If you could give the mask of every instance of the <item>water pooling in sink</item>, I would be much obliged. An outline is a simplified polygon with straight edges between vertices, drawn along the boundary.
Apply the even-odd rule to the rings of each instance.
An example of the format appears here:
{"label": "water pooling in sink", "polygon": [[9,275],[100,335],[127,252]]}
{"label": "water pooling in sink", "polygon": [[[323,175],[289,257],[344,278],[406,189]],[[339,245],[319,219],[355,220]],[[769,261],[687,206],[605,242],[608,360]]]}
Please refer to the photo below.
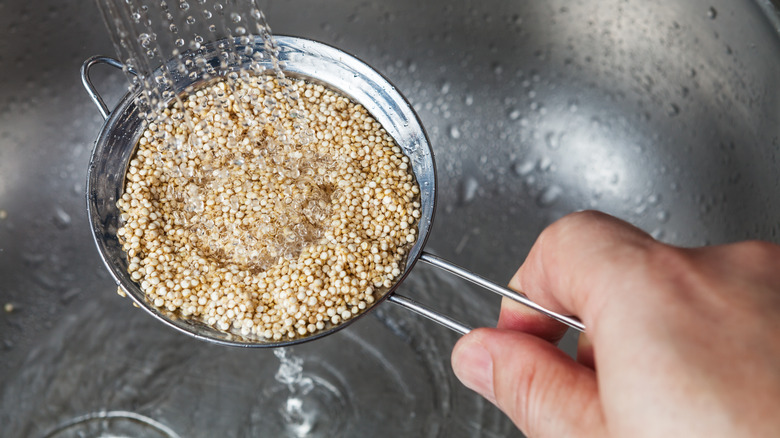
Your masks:
{"label": "water pooling in sink", "polygon": [[[114,307],[111,318],[106,318],[106,301],[99,300],[85,306],[59,326],[58,335],[32,351],[21,372],[0,399],[0,411],[17,413],[3,427],[8,436],[50,436],[59,438],[77,436],[77,431],[102,431],[106,434],[123,430],[169,430],[180,436],[201,436],[202,430],[221,430],[235,435],[295,437],[304,436],[438,436],[450,410],[450,387],[439,359],[449,352],[445,344],[425,332],[425,323],[413,320],[403,327],[389,327],[384,321],[397,321],[397,317],[369,318],[355,324],[357,329],[344,331],[318,341],[273,353],[267,350],[228,349],[191,339],[138,314],[130,306]],[[69,340],[79,339],[79,348],[75,350],[67,347]],[[25,393],[22,401],[12,394]],[[177,415],[185,409],[187,416]]]}

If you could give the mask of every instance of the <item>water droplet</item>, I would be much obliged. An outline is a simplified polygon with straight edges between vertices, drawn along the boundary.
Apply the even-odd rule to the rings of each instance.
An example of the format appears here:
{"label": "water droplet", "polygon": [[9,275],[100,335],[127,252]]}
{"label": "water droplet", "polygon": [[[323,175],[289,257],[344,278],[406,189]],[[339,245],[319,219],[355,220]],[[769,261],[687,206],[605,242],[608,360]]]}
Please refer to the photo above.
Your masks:
{"label": "water droplet", "polygon": [[663,238],[665,234],[664,230],[660,228],[656,228],[650,233],[652,238],[656,240],[659,240]]}
{"label": "water droplet", "polygon": [[548,132],[545,137],[545,141],[548,147],[553,150],[557,149],[560,145],[561,136],[558,135],[554,132]]}
{"label": "water droplet", "polygon": [[521,117],[521,113],[519,109],[514,108],[510,110],[510,111],[508,114],[509,119],[512,120],[516,120]]}
{"label": "water droplet", "polygon": [[672,117],[676,116],[680,113],[680,109],[678,105],[674,103],[671,103],[668,107],[667,112],[668,116]]}
{"label": "water droplet", "polygon": [[60,299],[63,304],[68,304],[71,302],[80,294],[81,290],[77,288],[71,288],[67,290],[61,295]]}
{"label": "water droplet", "polygon": [[548,207],[552,205],[559,199],[563,192],[562,188],[556,185],[550,185],[542,190],[537,197],[536,200],[537,205],[541,207]]}
{"label": "water droplet", "polygon": [[535,163],[530,160],[526,160],[528,161],[519,162],[512,164],[512,171],[519,176],[523,176],[527,175],[531,173],[535,167]]}
{"label": "water droplet", "polygon": [[548,157],[544,157],[539,160],[539,169],[543,171],[549,171],[552,166],[552,160]]}
{"label": "water droplet", "polygon": [[459,139],[461,136],[461,132],[458,126],[456,125],[452,125],[449,129],[449,134],[451,138],[455,139]]}
{"label": "water droplet", "polygon": [[662,223],[666,223],[669,219],[670,215],[668,211],[664,210],[658,212],[656,216],[657,220]]}
{"label": "water droplet", "polygon": [[139,43],[144,47],[148,47],[151,43],[152,38],[149,34],[145,33],[141,33],[140,35],[139,33],[138,39]]}
{"label": "water droplet", "polygon": [[234,23],[238,23],[241,22],[242,18],[240,14],[234,12],[230,14],[231,19]]}
{"label": "water droplet", "polygon": [[472,177],[468,177],[463,183],[462,188],[462,199],[463,203],[468,203],[474,200],[475,197],[479,188],[479,184],[476,179]]}
{"label": "water droplet", "polygon": [[470,106],[473,104],[474,100],[473,96],[469,94],[465,96],[464,101],[464,102],[466,106]]}
{"label": "water droplet", "polygon": [[661,195],[655,194],[651,194],[647,199],[648,204],[652,206],[658,205],[659,201],[660,203]]}
{"label": "water droplet", "polygon": [[578,110],[578,106],[577,102],[574,101],[569,103],[569,111],[572,113],[576,113]]}
{"label": "water droplet", "polygon": [[440,92],[445,95],[449,93],[451,86],[449,82],[446,81],[441,85]]}
{"label": "water droplet", "polygon": [[59,206],[55,210],[54,217],[54,221],[57,226],[61,228],[67,228],[71,224],[72,220],[70,215]]}
{"label": "water droplet", "polygon": [[708,10],[707,13],[707,17],[710,19],[714,20],[717,16],[718,13],[716,9],[714,9],[716,8],[711,6]]}

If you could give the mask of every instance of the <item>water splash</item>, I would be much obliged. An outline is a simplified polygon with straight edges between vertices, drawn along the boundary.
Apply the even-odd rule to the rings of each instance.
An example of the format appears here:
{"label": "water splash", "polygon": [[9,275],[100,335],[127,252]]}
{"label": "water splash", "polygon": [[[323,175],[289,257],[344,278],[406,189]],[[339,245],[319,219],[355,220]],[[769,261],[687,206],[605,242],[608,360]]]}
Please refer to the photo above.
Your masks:
{"label": "water splash", "polygon": [[280,366],[275,375],[275,380],[287,386],[290,396],[280,405],[280,412],[288,429],[293,435],[303,437],[308,435],[313,429],[316,418],[316,412],[308,412],[308,406],[304,406],[303,398],[313,391],[314,383],[312,379],[303,375],[302,357],[292,356],[292,352],[284,348],[274,349],[275,356],[280,360]]}

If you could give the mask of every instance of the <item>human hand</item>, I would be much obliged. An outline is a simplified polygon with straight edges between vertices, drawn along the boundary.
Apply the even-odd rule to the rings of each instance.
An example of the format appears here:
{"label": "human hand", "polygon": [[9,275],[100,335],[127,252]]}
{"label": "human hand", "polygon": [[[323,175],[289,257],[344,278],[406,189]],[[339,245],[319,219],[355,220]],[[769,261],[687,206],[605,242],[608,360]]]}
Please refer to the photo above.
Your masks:
{"label": "human hand", "polygon": [[497,329],[478,329],[463,337],[453,349],[452,366],[459,379],[502,409],[530,437],[588,436],[607,437],[780,436],[780,246],[759,241],[693,249],[677,248],[654,241],[649,235],[615,218],[594,211],[568,215],[545,230],[510,283],[510,288],[524,292],[534,301],[554,311],[578,316],[587,327],[587,337],[581,336],[576,362],[556,347],[566,327],[511,300],[503,300]]}

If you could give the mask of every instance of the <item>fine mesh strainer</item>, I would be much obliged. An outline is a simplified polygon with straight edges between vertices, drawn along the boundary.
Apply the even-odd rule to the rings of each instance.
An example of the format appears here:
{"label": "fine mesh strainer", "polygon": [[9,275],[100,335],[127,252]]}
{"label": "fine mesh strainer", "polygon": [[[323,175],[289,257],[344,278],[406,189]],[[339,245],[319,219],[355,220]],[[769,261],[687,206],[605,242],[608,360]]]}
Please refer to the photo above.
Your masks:
{"label": "fine mesh strainer", "polygon": [[[461,334],[469,332],[471,328],[394,292],[419,259],[499,294],[524,304],[579,331],[584,331],[584,325],[575,318],[550,311],[529,300],[526,296],[495,284],[423,250],[431,229],[436,201],[436,173],[432,149],[423,127],[411,106],[392,84],[366,64],[356,58],[328,45],[296,37],[278,36],[279,57],[286,75],[325,85],[339,91],[366,108],[409,157],[415,177],[420,187],[421,216],[418,226],[418,238],[409,253],[404,271],[389,290],[358,316],[362,316],[386,299],[420,314]],[[109,110],[89,79],[90,68],[101,63],[121,68],[120,61],[105,57],[93,57],[84,62],[81,71],[83,85],[106,120],[95,143],[89,164],[87,186],[87,208],[93,237],[102,259],[118,284],[136,304],[164,323],[196,338],[220,344],[248,347],[276,347],[292,345],[326,336],[346,326],[358,317],[353,318],[310,335],[288,340],[274,341],[246,338],[234,333],[223,332],[194,320],[184,319],[161,311],[148,303],[142,290],[128,275],[128,263],[117,236],[120,225],[120,216],[116,203],[122,193],[126,170],[144,126],[135,102],[137,94],[127,93],[113,111]],[[175,75],[177,60],[171,60],[167,70],[174,73],[171,78],[173,95],[179,95],[191,86],[198,87],[204,80]],[[220,67],[215,43],[206,46],[198,53],[216,67]],[[263,42],[259,38],[248,43],[261,48]],[[236,50],[242,50],[242,44],[236,39]],[[265,68],[272,69],[269,60]]]}

